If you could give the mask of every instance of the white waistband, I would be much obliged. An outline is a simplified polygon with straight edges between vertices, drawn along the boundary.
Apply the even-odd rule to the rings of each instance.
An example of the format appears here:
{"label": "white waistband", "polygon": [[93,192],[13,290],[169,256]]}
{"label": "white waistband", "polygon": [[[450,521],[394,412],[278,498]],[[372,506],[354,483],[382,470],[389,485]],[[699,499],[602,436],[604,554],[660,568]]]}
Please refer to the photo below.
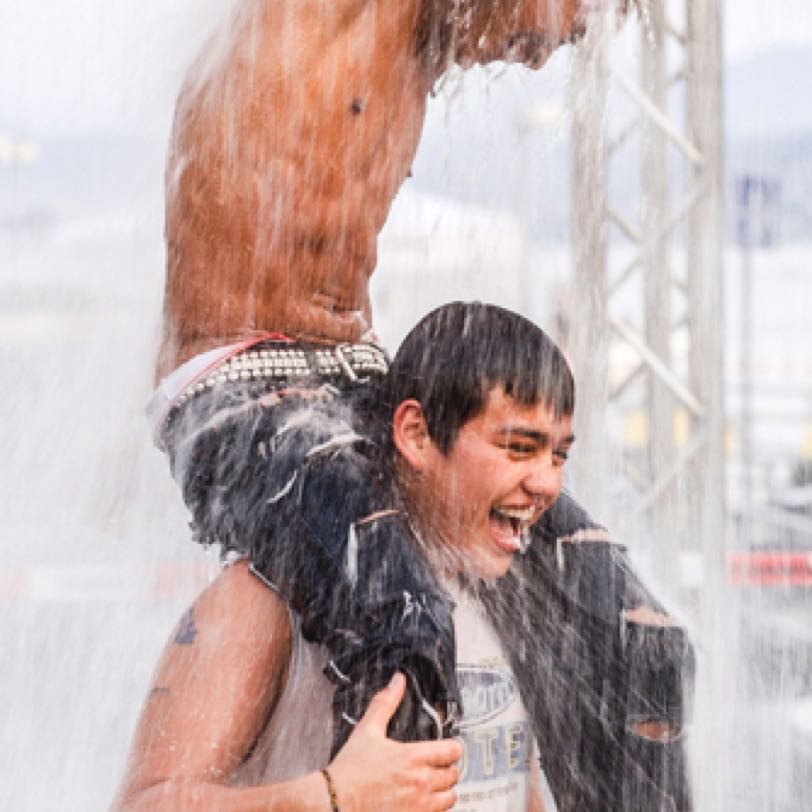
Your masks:
{"label": "white waistband", "polygon": [[[236,343],[206,351],[188,360],[162,380],[147,403],[145,410],[146,417],[152,431],[154,441],[160,446],[158,433],[173,405],[188,390],[234,356],[241,354],[256,344],[269,340],[275,340],[293,344],[293,340],[276,332],[255,337]],[[382,356],[384,365],[383,370],[379,369],[381,360],[362,358],[359,367],[366,372],[371,369],[380,372],[386,372],[385,354],[379,346],[375,337],[372,334],[365,344],[374,346]],[[343,368],[352,375],[351,360],[347,360],[339,347],[333,350],[333,357],[326,362],[327,366],[335,365],[335,369],[326,368],[326,371],[338,373]],[[320,371],[325,371],[325,359],[319,358]],[[325,352],[318,352],[320,356]]]}
{"label": "white waistband", "polygon": [[195,356],[184,363],[162,380],[150,398],[145,409],[146,417],[155,439],[158,431],[175,400],[191,385],[229,358],[249,347],[260,339],[253,338],[246,341],[212,349]]}

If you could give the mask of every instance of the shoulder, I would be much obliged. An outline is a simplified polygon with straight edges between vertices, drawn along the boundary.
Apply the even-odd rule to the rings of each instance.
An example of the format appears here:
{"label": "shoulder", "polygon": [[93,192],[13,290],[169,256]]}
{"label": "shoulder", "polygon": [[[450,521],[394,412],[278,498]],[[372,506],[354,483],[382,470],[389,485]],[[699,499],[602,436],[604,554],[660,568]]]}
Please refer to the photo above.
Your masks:
{"label": "shoulder", "polygon": [[191,611],[196,624],[217,640],[218,649],[230,642],[243,646],[254,646],[260,651],[272,650],[275,655],[289,655],[292,631],[289,608],[279,595],[252,572],[248,561],[240,561],[225,568],[215,580],[200,596]]}
{"label": "shoulder", "polygon": [[291,622],[286,604],[253,574],[245,561],[226,568],[185,613],[172,632],[160,660],[137,726],[130,759],[119,797],[132,798],[155,785],[175,779],[197,779],[206,775],[216,782],[231,774],[257,739],[282,693],[291,660]]}
{"label": "shoulder", "polygon": [[192,606],[184,613],[171,635],[160,667],[167,685],[179,689],[183,687],[184,693],[206,695],[214,682],[231,686],[237,696],[253,695],[262,696],[272,704],[285,682],[292,653],[292,627],[288,607],[277,594],[252,573],[247,562],[240,562],[226,568],[201,594]]}

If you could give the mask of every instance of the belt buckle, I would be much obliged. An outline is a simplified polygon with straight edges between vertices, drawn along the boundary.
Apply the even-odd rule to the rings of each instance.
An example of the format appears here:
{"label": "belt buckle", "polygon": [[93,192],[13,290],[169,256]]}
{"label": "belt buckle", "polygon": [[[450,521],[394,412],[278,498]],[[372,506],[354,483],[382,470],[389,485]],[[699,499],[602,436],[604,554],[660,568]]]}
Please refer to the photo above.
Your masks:
{"label": "belt buckle", "polygon": [[365,382],[370,379],[367,377],[361,378],[352,367],[350,359],[346,356],[346,351],[350,345],[337,345],[334,349],[335,355],[338,362],[349,379],[353,382]]}

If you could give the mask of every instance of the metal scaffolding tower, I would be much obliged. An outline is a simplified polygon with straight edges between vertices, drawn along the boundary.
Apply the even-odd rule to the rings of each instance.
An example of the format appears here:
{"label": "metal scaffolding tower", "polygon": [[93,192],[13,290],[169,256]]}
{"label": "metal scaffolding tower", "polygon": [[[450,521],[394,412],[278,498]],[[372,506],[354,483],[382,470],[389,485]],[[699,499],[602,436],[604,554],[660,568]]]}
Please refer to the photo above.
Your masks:
{"label": "metal scaffolding tower", "polygon": [[[691,612],[702,634],[701,646],[725,645],[721,632],[726,523],[724,455],[723,344],[723,166],[721,0],[650,0],[641,15],[640,82],[632,81],[630,69],[612,63],[610,53],[614,24],[596,28],[576,55],[573,69],[572,154],[574,297],[578,303],[570,320],[569,341],[581,407],[576,416],[577,454],[574,460],[574,489],[590,508],[613,523],[618,519],[612,484],[620,478],[634,494],[627,511],[635,515],[640,538],[648,539],[647,556],[660,583],[671,586]],[[717,811],[725,809],[724,781],[711,778],[698,787],[697,808]],[[639,192],[632,200],[614,200],[613,170],[639,178]],[[713,700],[724,692],[723,666],[718,662],[705,671],[705,694]],[[688,590],[678,575],[687,555],[701,566],[701,589]],[[625,420],[634,423],[636,438],[625,444],[606,434]],[[625,120],[619,128],[612,114],[617,97]],[[612,445],[623,448],[621,460],[606,450]]]}
{"label": "metal scaffolding tower", "polygon": [[[648,4],[641,27],[641,80],[638,84],[608,61],[609,34],[599,28],[575,57],[573,76],[573,247],[577,317],[572,319],[570,340],[581,403],[589,404],[588,414],[580,413],[575,479],[578,491],[608,501],[607,481],[613,468],[607,456],[606,411],[636,403],[637,442],[623,454],[622,475],[635,488],[634,508],[641,517],[655,516],[659,535],[657,560],[662,575],[673,581],[681,551],[690,550],[706,558],[707,574],[721,568],[725,535],[724,428],[722,346],[723,195],[721,17],[717,0],[683,0]],[[628,172],[630,144],[639,178],[639,193],[630,201],[613,201],[609,190],[613,165],[627,155],[621,170]],[[606,113],[609,88],[627,98],[627,120],[615,133]],[[609,239],[622,264],[610,262]],[[678,530],[673,516],[678,502],[682,519]],[[625,362],[612,365],[610,351]]]}

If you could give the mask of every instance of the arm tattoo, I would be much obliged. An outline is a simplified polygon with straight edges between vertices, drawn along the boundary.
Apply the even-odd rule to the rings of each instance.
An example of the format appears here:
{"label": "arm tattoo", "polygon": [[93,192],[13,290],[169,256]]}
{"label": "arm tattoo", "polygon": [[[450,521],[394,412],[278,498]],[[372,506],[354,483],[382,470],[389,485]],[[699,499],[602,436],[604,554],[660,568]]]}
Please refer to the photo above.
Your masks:
{"label": "arm tattoo", "polygon": [[184,615],[180,622],[174,638],[174,642],[179,645],[192,645],[198,633],[198,631],[195,625],[193,613],[194,607],[191,607]]}

